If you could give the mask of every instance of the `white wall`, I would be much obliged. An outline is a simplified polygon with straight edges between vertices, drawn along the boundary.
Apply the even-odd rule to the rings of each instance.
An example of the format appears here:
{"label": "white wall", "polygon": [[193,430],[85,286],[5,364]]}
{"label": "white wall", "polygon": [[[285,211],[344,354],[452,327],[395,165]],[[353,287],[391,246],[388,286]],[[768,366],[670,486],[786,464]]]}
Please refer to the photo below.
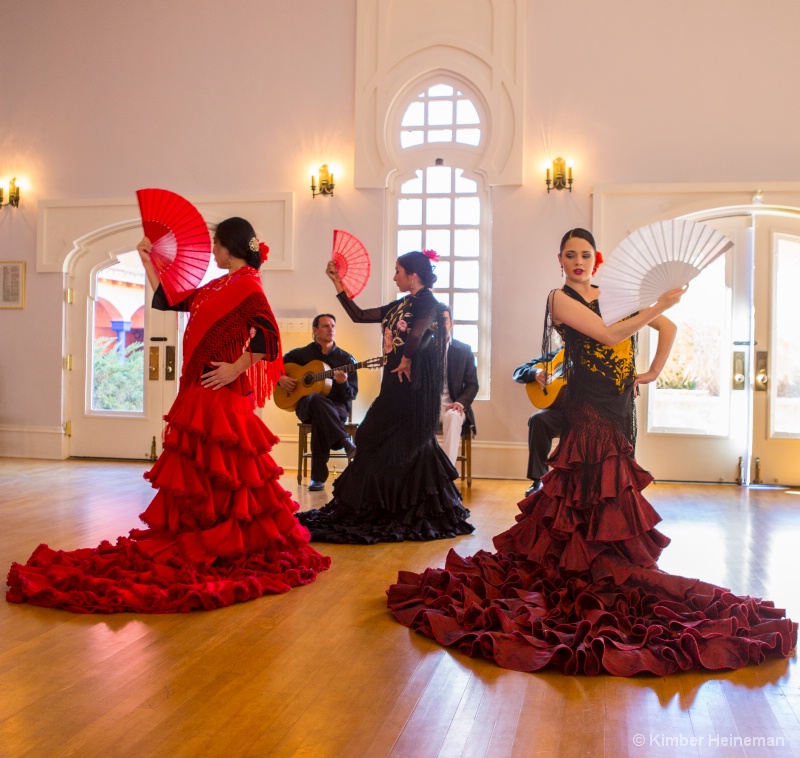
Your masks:
{"label": "white wall", "polygon": [[[35,272],[37,203],[41,199],[127,198],[142,186],[163,186],[188,196],[292,191],[296,193],[295,270],[272,273],[266,290],[278,316],[308,315],[323,309],[340,313],[323,270],[334,226],[355,232],[380,261],[384,204],[382,191],[352,189],[356,0],[145,0],[134,3],[117,0],[0,0],[0,176],[25,176],[32,184],[19,209],[0,209],[0,258],[27,261],[26,310],[0,310],[0,432],[16,427],[53,429],[63,424],[61,389],[63,297],[61,275]],[[591,226],[593,186],[619,183],[752,182],[754,191],[761,183],[800,180],[797,30],[800,26],[800,6],[792,0],[675,0],[669,3],[643,3],[639,0],[531,0],[528,7],[524,185],[493,190],[493,352],[491,400],[477,404],[476,472],[524,477],[527,401],[523,388],[509,381],[514,367],[538,352],[545,293],[560,282],[555,256],[561,234],[572,226]],[[544,192],[543,161],[560,153],[575,160],[574,193]],[[354,325],[340,319],[339,342],[361,359],[377,353],[376,328]],[[310,198],[307,167],[329,160],[342,164],[334,198]],[[294,431],[291,416],[270,410],[266,420],[287,438]],[[384,272],[377,270],[359,302],[376,305]],[[377,390],[376,374],[364,374],[359,416]]]}

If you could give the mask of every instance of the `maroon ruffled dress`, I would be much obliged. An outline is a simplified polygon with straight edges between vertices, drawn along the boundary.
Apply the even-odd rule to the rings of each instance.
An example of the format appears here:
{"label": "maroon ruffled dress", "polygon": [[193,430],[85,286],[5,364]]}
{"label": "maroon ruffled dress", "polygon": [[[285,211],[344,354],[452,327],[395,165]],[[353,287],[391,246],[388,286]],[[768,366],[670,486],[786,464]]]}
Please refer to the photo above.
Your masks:
{"label": "maroon ruffled dress", "polygon": [[[668,574],[658,569],[655,562],[670,540],[654,528],[661,518],[641,493],[653,479],[633,458],[634,421],[633,408],[634,352],[631,339],[610,348],[564,326],[567,378],[567,428],[550,461],[551,469],[542,480],[542,488],[521,502],[517,524],[494,538],[495,553],[483,551],[464,559],[451,550],[443,569],[428,569],[422,574],[402,572],[388,591],[388,607],[399,622],[467,655],[486,657],[503,667],[526,672],[553,666],[568,674],[629,676],[645,671],[659,676],[690,669],[736,669],[772,656],[787,657],[797,643],[797,626],[769,601],[733,595],[729,590],[698,580]],[[598,313],[597,301],[588,302],[567,286],[563,291]]]}
{"label": "maroon ruffled dress", "polygon": [[294,518],[298,505],[278,481],[283,472],[269,454],[278,440],[254,413],[254,396],[260,402],[277,372],[263,360],[221,390],[203,388],[199,379],[212,360],[233,362],[259,333],[264,352],[279,361],[280,349],[277,327],[254,268],[244,267],[233,274],[214,281],[197,291],[190,300],[191,315],[185,336],[185,362],[178,395],[168,414],[161,456],[145,477],[159,491],[140,518],[148,528],[132,530],[128,537],[119,537],[114,545],[104,540],[98,547],[64,551],[40,545],[24,565],[13,563],[8,578],[7,600],[85,613],[139,612],[163,613],[213,609],[310,583],[331,561],[309,545],[309,533]]}

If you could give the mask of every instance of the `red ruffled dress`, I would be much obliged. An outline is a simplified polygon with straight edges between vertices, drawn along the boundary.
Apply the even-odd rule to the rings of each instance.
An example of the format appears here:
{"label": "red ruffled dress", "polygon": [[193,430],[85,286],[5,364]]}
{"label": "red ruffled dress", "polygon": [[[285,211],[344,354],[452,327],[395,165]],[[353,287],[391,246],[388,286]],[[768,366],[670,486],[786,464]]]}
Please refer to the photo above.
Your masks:
{"label": "red ruffled dress", "polygon": [[85,613],[112,612],[166,613],[218,608],[312,582],[319,571],[329,568],[330,560],[310,546],[308,532],[295,519],[298,505],[278,481],[283,472],[269,454],[278,440],[254,413],[254,394],[260,397],[269,383],[266,360],[218,391],[201,387],[200,376],[210,360],[231,361],[241,354],[251,334],[264,330],[269,356],[280,357],[278,332],[255,270],[246,266],[235,273],[207,285],[192,296],[190,321],[185,336],[186,358],[179,393],[168,415],[161,456],[145,477],[159,491],[141,517],[148,529],[133,529],[127,537],[119,537],[114,545],[105,540],[96,548],[61,551],[40,544],[25,565],[13,563],[8,578],[7,600]]}
{"label": "red ruffled dress", "polygon": [[[506,668],[527,672],[553,666],[568,674],[629,676],[642,672],[664,675],[688,669],[736,669],[772,656],[787,657],[797,644],[797,626],[769,601],[737,596],[725,588],[659,571],[655,562],[670,541],[654,527],[661,519],[641,493],[653,478],[633,458],[633,348],[630,340],[611,349],[569,329],[564,329],[568,366],[567,429],[551,460],[540,490],[521,502],[517,524],[494,538],[495,553],[483,551],[464,559],[451,550],[443,569],[429,569],[421,574],[402,572],[388,591],[388,605],[397,621],[467,655],[485,657]],[[598,307],[565,286],[566,292],[597,312]]]}

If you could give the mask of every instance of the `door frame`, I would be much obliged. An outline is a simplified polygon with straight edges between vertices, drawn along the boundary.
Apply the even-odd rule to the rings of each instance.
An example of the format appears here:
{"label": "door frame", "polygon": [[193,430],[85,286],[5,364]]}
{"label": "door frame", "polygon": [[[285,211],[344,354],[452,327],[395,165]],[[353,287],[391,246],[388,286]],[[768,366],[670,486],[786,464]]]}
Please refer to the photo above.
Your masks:
{"label": "door frame", "polygon": [[[685,184],[607,185],[596,188],[594,192],[593,231],[601,249],[611,251],[629,234],[639,227],[659,221],[679,217],[697,222],[733,216],[779,216],[800,219],[800,183],[768,183],[754,190],[753,185],[741,184]],[[752,477],[750,459],[753,443],[752,417],[751,417],[742,483],[749,484]]]}

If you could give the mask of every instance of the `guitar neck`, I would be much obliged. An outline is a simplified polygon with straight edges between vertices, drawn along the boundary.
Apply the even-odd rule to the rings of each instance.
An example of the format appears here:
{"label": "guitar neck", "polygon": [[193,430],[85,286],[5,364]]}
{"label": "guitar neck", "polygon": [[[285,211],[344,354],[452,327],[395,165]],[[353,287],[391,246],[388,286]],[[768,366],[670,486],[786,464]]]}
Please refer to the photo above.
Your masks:
{"label": "guitar neck", "polygon": [[311,374],[311,378],[314,382],[333,377],[335,372],[342,371],[346,373],[350,373],[366,366],[378,366],[374,359],[370,360],[348,364],[325,371]]}

